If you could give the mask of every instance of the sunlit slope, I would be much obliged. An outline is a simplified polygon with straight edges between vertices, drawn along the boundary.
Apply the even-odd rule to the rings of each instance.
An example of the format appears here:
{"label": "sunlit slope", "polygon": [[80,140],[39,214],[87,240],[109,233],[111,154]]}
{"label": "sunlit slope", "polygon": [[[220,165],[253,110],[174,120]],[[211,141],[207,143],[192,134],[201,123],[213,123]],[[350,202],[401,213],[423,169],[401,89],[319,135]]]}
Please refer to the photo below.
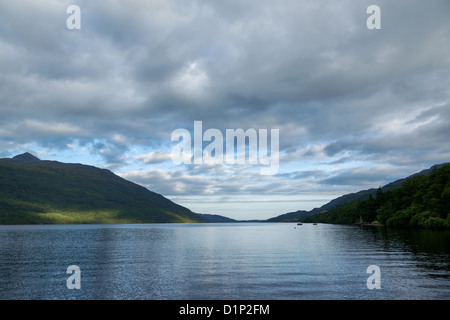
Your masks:
{"label": "sunlit slope", "polygon": [[0,159],[0,224],[41,224],[86,223],[155,223],[178,222],[205,222],[204,218],[154,192],[120,177],[108,170],[80,164],[70,164],[53,161],[42,161],[27,152],[11,159]]}

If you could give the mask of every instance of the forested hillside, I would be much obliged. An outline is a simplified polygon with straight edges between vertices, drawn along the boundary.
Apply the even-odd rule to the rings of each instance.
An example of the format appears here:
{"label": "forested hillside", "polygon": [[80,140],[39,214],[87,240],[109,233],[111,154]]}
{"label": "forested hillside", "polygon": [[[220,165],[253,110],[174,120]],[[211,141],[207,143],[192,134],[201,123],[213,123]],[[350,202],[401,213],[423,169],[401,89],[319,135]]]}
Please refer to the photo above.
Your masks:
{"label": "forested hillside", "polygon": [[446,165],[427,175],[419,175],[411,177],[405,180],[401,187],[385,192],[383,192],[380,188],[375,196],[371,196],[366,200],[354,201],[327,211],[323,211],[313,214],[304,220],[304,222],[310,222],[314,221],[319,222],[328,223],[351,224],[361,222],[372,222],[376,221],[387,226],[394,227],[429,228],[450,228],[450,165]]}

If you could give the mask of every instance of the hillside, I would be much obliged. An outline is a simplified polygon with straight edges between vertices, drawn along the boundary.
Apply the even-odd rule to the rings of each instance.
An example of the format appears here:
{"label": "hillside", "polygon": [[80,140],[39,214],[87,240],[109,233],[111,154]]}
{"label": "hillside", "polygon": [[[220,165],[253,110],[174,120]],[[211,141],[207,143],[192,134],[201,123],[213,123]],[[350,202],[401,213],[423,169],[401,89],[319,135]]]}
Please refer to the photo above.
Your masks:
{"label": "hillside", "polygon": [[159,194],[152,192],[145,188],[122,178],[107,170],[81,164],[71,164],[52,161],[41,160],[30,154],[26,153],[15,157],[0,159],[0,224],[60,224],[69,223],[73,224],[82,223],[155,223],[178,222],[208,222],[210,217],[195,213],[171,201]]}
{"label": "hillside", "polygon": [[450,228],[450,164],[445,165],[435,166],[423,174],[417,174],[405,179],[399,187],[391,189],[385,192],[380,188],[377,192],[375,196],[370,195],[368,199],[352,201],[334,208],[313,214],[304,220],[306,222],[313,222],[311,221],[330,223],[351,224],[365,222],[375,222],[392,227],[423,228]]}
{"label": "hillside", "polygon": [[290,212],[271,218],[267,219],[266,222],[294,222],[301,221],[306,217],[310,215],[311,213],[310,211],[300,210],[294,212]]}
{"label": "hillside", "polygon": [[[276,217],[266,220],[269,222],[279,222],[302,221],[312,214],[323,212],[327,212],[344,205],[358,201],[365,200],[375,197],[379,191],[379,188],[370,188],[372,189],[362,190],[358,192],[346,194],[337,198],[332,200],[319,208],[315,208],[309,211],[305,211],[301,210],[280,215]],[[401,187],[404,182],[409,179],[418,176],[428,176],[435,170],[449,164],[447,163],[433,165],[431,168],[420,171],[405,178],[399,179],[382,187],[380,191],[385,192],[396,189]]]}

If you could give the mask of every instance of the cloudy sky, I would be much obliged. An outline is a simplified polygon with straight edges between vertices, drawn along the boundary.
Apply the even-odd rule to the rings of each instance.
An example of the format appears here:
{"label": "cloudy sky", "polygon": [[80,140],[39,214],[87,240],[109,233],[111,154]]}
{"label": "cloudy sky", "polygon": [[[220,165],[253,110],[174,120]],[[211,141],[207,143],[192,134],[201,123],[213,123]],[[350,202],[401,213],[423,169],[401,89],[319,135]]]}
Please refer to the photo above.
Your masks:
{"label": "cloudy sky", "polygon": [[[69,0],[0,0],[0,157],[9,157],[28,151],[43,159],[84,163],[106,168],[167,197],[197,212],[216,213],[238,219],[263,219],[299,209],[309,210],[343,194],[382,185],[439,163],[450,161],[450,2],[446,0],[319,0]],[[170,137],[175,129],[184,128],[193,134],[194,121],[202,121],[203,129],[216,128],[225,134],[226,129],[279,129],[279,169],[275,175],[261,175],[259,164],[175,164],[170,157],[175,144]],[[377,4],[381,10],[381,30],[368,30],[367,6]],[[68,30],[66,23],[71,14],[65,11],[74,3],[81,9],[81,30]]]}

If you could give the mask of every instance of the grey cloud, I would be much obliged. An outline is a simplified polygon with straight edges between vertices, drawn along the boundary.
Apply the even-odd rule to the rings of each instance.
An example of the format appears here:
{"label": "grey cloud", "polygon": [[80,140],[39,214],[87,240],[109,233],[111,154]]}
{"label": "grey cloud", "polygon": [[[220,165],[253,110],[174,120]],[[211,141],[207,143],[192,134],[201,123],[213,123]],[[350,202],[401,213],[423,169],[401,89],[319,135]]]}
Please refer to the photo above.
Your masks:
{"label": "grey cloud", "polygon": [[334,172],[328,177],[320,180],[319,183],[323,185],[339,185],[360,187],[373,188],[377,188],[378,186],[382,186],[399,178],[407,176],[414,173],[403,168],[400,171],[398,168],[382,165],[380,166],[374,166],[369,168],[365,167],[355,167],[355,168],[339,170]]}
{"label": "grey cloud", "polygon": [[[450,45],[449,2],[445,0],[419,1],[376,1],[382,10],[382,30],[372,31],[366,29],[366,9],[371,1],[255,1],[82,1],[76,3],[82,8],[82,30],[69,32],[65,27],[67,2],[42,2],[21,0],[0,2],[0,145],[11,150],[32,142],[46,149],[63,149],[76,142],[104,160],[104,164],[116,169],[137,161],[141,164],[167,164],[167,155],[155,153],[145,159],[129,155],[135,146],[145,148],[147,152],[168,152],[171,132],[178,128],[192,129],[194,120],[203,120],[204,129],[275,128],[280,130],[281,167],[312,160],[333,167],[360,161],[404,167],[431,165],[450,154],[450,148],[443,143],[449,136],[449,111]],[[353,185],[359,173],[369,183],[377,178],[360,171],[348,171],[334,177],[312,176],[315,170],[285,168],[286,174],[268,178],[247,174],[245,170],[194,166],[129,176],[171,194],[221,192],[236,194],[240,192],[264,194],[270,192],[291,194],[302,190],[318,190],[317,180],[322,178],[322,184]]]}

